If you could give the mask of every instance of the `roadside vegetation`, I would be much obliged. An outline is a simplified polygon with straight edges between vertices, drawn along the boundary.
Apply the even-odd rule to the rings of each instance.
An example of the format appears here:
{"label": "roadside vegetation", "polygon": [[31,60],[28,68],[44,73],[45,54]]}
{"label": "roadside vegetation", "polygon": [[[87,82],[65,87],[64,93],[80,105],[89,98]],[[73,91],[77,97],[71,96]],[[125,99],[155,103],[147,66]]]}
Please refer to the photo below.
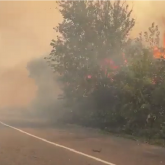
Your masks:
{"label": "roadside vegetation", "polygon": [[164,49],[160,40],[161,35],[158,26],[153,23],[150,28],[144,26],[144,32],[140,32],[136,38],[130,38],[129,34],[134,27],[136,21],[132,16],[132,11],[125,1],[97,1],[93,2],[89,1],[63,1],[58,2],[60,12],[63,17],[63,22],[58,25],[55,29],[58,34],[57,38],[51,42],[52,50],[50,54],[46,59],[55,72],[59,74],[59,78],[63,91],[63,96],[65,99],[66,112],[63,121],[80,125],[102,129],[108,131],[135,136],[144,137],[148,139],[165,139],[165,72]]}

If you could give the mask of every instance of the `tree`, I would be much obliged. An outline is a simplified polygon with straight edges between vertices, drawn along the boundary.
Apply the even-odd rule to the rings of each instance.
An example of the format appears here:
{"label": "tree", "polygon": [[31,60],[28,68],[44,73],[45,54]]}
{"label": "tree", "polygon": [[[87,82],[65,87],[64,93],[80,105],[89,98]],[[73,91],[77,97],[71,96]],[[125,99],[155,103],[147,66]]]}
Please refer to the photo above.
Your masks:
{"label": "tree", "polygon": [[[59,6],[59,10],[63,17],[63,22],[58,25],[55,29],[58,33],[57,40],[52,40],[51,45],[53,48],[50,55],[47,59],[56,72],[62,75],[62,79],[64,83],[64,86],[67,92],[64,94],[68,94],[68,97],[75,97],[84,95],[85,91],[89,91],[88,93],[92,92],[100,81],[100,72],[101,74],[100,62],[105,59],[111,59],[116,62],[121,61],[124,47],[128,40],[128,36],[130,31],[135,24],[135,20],[131,16],[132,11],[125,2],[117,1],[113,2],[109,1],[94,1],[96,2],[88,1],[61,1],[57,2]],[[87,82],[87,77],[89,74],[88,80]]]}
{"label": "tree", "polygon": [[[122,68],[114,78],[115,82],[114,84],[121,92],[120,97],[121,107],[117,107],[120,109],[120,113],[125,120],[125,130],[129,131],[129,133],[139,133],[139,128],[148,136],[154,136],[155,134],[160,135],[164,119],[164,110],[163,110],[165,106],[164,102],[165,92],[165,86],[164,82],[165,78],[165,63],[163,58],[161,58],[160,54],[164,55],[164,50],[159,45],[160,40],[159,39],[159,35],[160,33],[158,27],[153,23],[146,33],[145,31],[143,36],[142,32],[137,40],[138,44],[130,47],[131,48],[126,50],[129,56],[127,61],[129,61],[127,67]],[[158,50],[155,53],[155,48]]]}
{"label": "tree", "polygon": [[[107,128],[115,130],[124,131],[130,134],[142,134],[149,137],[158,136],[164,139],[165,129],[165,119],[164,115],[165,101],[165,67],[164,63],[165,54],[163,49],[159,45],[159,37],[160,33],[158,27],[153,23],[147,32],[141,33],[137,39],[129,39],[129,33],[135,24],[135,20],[131,18],[132,11],[125,2],[117,1],[98,1],[94,2],[90,1],[61,1],[56,3],[58,3],[60,11],[63,17],[63,22],[58,25],[55,29],[58,34],[57,39],[51,41],[52,50],[50,54],[47,58],[54,71],[61,75],[59,80],[62,81],[64,93],[73,113],[68,112],[72,122],[74,121],[79,124],[84,124],[90,126],[96,126],[102,128]],[[127,62],[126,65],[122,65],[126,58]],[[164,57],[160,58],[162,54]]]}

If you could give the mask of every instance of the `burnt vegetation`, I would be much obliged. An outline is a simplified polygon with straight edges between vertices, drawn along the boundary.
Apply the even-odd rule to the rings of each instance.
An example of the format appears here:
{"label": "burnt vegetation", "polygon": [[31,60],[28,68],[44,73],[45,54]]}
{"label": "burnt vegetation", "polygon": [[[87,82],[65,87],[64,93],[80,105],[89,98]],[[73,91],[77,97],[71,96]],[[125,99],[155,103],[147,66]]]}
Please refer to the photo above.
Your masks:
{"label": "burnt vegetation", "polygon": [[[144,32],[141,32],[137,38],[130,38],[129,35],[136,22],[131,16],[132,12],[126,2],[120,1],[97,1],[93,2],[89,1],[61,1],[56,3],[58,3],[60,11],[63,17],[63,22],[58,25],[55,29],[58,34],[57,39],[51,41],[52,51],[46,58],[52,68],[59,76],[59,80],[62,85],[63,94],[62,98],[65,98],[65,104],[66,108],[65,115],[62,120],[69,123],[74,123],[82,125],[104,129],[111,131],[139,136],[143,136],[151,139],[165,139],[165,63],[163,59],[160,54],[163,56],[164,50],[160,45],[160,33],[158,27],[153,23],[148,29],[144,26]],[[155,48],[161,52],[158,57],[154,52]]]}

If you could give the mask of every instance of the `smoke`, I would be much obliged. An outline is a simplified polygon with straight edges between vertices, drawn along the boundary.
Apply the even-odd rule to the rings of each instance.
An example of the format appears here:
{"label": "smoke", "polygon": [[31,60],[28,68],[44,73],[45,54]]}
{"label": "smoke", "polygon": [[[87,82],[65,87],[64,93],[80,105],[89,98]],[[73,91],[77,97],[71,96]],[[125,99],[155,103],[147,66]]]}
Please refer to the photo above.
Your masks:
{"label": "smoke", "polygon": [[[1,2],[0,9],[0,50],[1,63],[0,70],[0,77],[1,81],[0,86],[0,105],[2,109],[10,114],[16,114],[19,110],[32,115],[55,118],[61,111],[62,100],[57,99],[58,95],[62,92],[58,83],[58,76],[53,74],[51,70],[46,63],[41,56],[42,53],[50,51],[50,47],[49,44],[52,38],[55,38],[56,33],[51,29],[63,20],[59,12],[55,9],[56,5],[55,2],[37,2]],[[131,33],[131,36],[136,37],[139,32],[147,30],[153,21],[158,25],[162,33],[165,31],[164,20],[165,12],[164,8],[165,2],[161,1],[128,1],[130,8],[133,8],[133,16],[136,20],[136,24]],[[31,60],[37,57],[41,57],[37,59]],[[31,61],[27,63],[30,59]]]}
{"label": "smoke", "polygon": [[[58,82],[58,75],[54,74],[43,57],[34,59],[27,63],[27,65],[24,69],[20,66],[16,66],[6,70],[5,71],[1,70],[2,74],[0,76],[3,81],[1,81],[0,90],[4,95],[1,94],[1,100],[0,105],[4,105],[0,109],[0,119],[3,121],[7,121],[8,123],[16,125],[20,127],[43,127],[45,122],[46,125],[53,126],[55,122],[57,124],[63,115],[65,115],[64,106],[64,100],[58,99],[60,94],[63,94],[59,83]],[[5,87],[4,92],[1,88]]]}
{"label": "smoke", "polygon": [[27,107],[31,101],[31,100],[35,98],[36,90],[37,87],[36,86],[33,79],[30,79],[28,76],[28,72],[25,67],[25,65],[24,63],[11,67],[1,67],[0,70],[0,81],[1,79],[0,88],[0,109],[2,113],[2,111],[7,113],[7,109],[12,109],[11,114],[13,111],[13,113],[17,111],[15,110],[21,109]]}
{"label": "smoke", "polygon": [[29,110],[28,113],[34,116],[47,118],[48,119],[57,120],[59,119],[62,112],[63,104],[63,100],[59,100],[58,98],[61,93],[62,95],[61,87],[60,89],[60,85],[58,82],[58,76],[52,72],[51,68],[50,67],[43,58],[39,58],[31,61],[27,64],[27,68],[29,72],[29,77],[33,79],[34,80],[37,87],[36,97],[35,98],[28,107]]}
{"label": "smoke", "polygon": [[161,39],[162,41],[163,34],[165,31],[165,20],[164,22],[165,15],[165,11],[163,6],[165,5],[165,1],[129,1],[127,2],[129,5],[131,9],[132,7],[133,11],[133,17],[134,17],[136,22],[135,26],[132,31],[131,34],[132,37],[136,37],[139,33],[139,32],[148,30],[148,29],[154,21],[159,27],[159,29],[161,33]]}

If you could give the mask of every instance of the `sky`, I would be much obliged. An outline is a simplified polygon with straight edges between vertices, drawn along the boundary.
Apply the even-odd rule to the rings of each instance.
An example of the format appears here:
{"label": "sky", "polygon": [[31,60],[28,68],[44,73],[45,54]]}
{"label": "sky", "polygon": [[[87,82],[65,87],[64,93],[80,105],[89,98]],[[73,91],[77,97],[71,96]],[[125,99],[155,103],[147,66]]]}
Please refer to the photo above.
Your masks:
{"label": "sky", "polygon": [[[36,95],[37,87],[34,80],[28,76],[28,71],[26,68],[27,63],[32,60],[37,58],[42,57],[50,53],[51,49],[50,45],[50,41],[56,37],[57,35],[53,29],[58,23],[62,21],[62,18],[60,14],[56,9],[57,6],[55,1],[31,1],[27,2],[15,1],[0,1],[0,107],[22,107],[26,106],[34,99]],[[163,8],[165,2],[161,1],[160,2],[148,1],[129,1],[128,3],[132,6],[134,10],[133,15],[136,19],[136,25],[134,29],[131,34],[133,36],[137,35],[142,29],[147,29],[152,22],[154,21],[159,25],[161,30],[164,31],[164,24],[163,19],[165,15],[165,11]]]}
{"label": "sky", "polygon": [[53,29],[58,23],[61,19],[60,15],[55,8],[56,8],[56,2],[3,2],[1,1],[0,4],[0,82],[0,107],[9,106],[24,106],[28,104],[35,97],[37,88],[35,84],[34,80],[28,77],[28,72],[26,68],[27,63],[32,60],[36,58],[44,56],[49,53],[51,49],[50,44],[51,39],[55,38],[56,35]]}

